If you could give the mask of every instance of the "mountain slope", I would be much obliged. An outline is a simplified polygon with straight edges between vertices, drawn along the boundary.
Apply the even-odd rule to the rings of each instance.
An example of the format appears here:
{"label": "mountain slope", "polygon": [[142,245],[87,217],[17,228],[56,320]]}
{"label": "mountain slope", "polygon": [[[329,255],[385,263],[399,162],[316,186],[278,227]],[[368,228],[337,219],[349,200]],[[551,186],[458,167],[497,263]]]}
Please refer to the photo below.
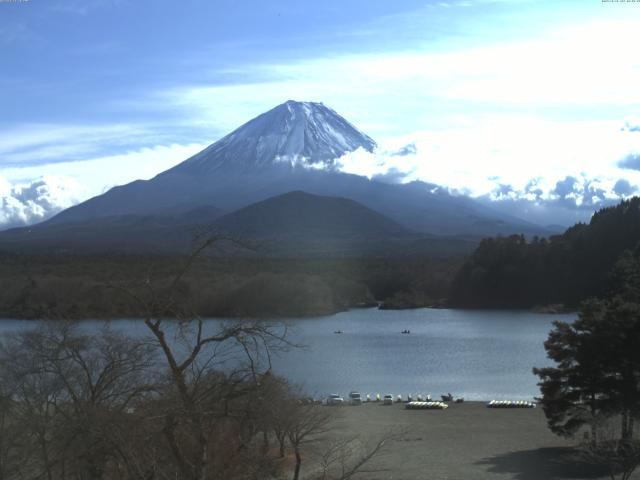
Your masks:
{"label": "mountain slope", "polygon": [[[310,239],[321,242],[362,239],[380,241],[397,237],[405,238],[413,234],[392,220],[352,200],[341,198],[318,196],[299,191],[294,191],[253,204],[221,217],[220,210],[210,206],[201,206],[176,216],[138,215],[130,214],[100,217],[83,221],[60,223],[47,223],[36,227],[18,228],[3,232],[0,236],[0,247],[18,246],[22,248],[80,250],[101,250],[106,249],[136,251],[144,250],[167,251],[188,249],[194,235],[200,231],[223,232],[244,239],[278,238],[280,242],[292,240],[304,240],[308,246]],[[332,248],[342,247],[336,244]]]}
{"label": "mountain slope", "polygon": [[311,195],[305,192],[295,191],[259,202],[218,218],[219,210],[209,206],[199,207],[179,216],[123,215],[100,217],[87,221],[42,224],[36,228],[19,228],[0,233],[0,249],[27,251],[68,252],[96,252],[115,251],[133,253],[187,253],[193,246],[194,235],[202,233],[224,233],[255,246],[255,250],[238,249],[231,245],[222,248],[228,253],[291,258],[352,257],[445,257],[469,253],[476,244],[475,239],[438,237],[411,232],[385,216],[349,199]]}
{"label": "mountain slope", "polygon": [[371,151],[376,143],[332,110],[319,103],[289,101],[250,121],[191,158],[147,181],[137,181],[118,187],[62,212],[42,225],[89,221],[99,217],[125,215],[175,216],[203,205],[213,205],[225,212],[232,212],[246,206],[284,193],[298,190],[321,196],[341,197],[353,200],[392,219],[408,229],[419,232],[442,235],[470,235],[481,236],[517,233],[546,235],[550,233],[543,228],[520,219],[498,213],[468,197],[452,195],[434,185],[419,182],[403,185],[383,183],[360,176],[340,172],[336,161],[340,156],[360,148]]}
{"label": "mountain slope", "polygon": [[221,230],[242,233],[249,235],[262,236],[376,237],[406,236],[410,233],[396,222],[352,200],[342,198],[319,196],[300,191],[294,191],[253,204],[221,218],[214,223],[214,227]]}
{"label": "mountain slope", "polygon": [[[268,197],[297,189],[304,189],[304,183],[295,183],[296,174],[313,174],[313,170],[332,171],[335,166],[335,160],[346,153],[362,148],[371,152],[376,145],[372,139],[360,132],[337,113],[320,103],[288,101],[253,119],[187,160],[147,181],[140,180],[116,187],[101,195],[66,210],[49,220],[55,223],[81,220],[101,216],[124,214],[163,214],[165,210],[180,206],[186,210],[202,204],[214,204],[230,211]],[[276,190],[267,186],[272,183],[280,183],[283,178],[295,180]]]}
{"label": "mountain slope", "polygon": [[11,229],[0,233],[0,248],[9,250],[70,252],[79,251],[165,252],[184,251],[190,248],[193,238],[205,225],[209,225],[220,216],[220,211],[210,206],[201,206],[177,216],[168,216],[128,214],[99,217],[87,220],[62,223],[46,222],[36,226]]}
{"label": "mountain slope", "polygon": [[335,166],[335,160],[345,154],[361,147],[371,152],[376,145],[373,140],[361,132],[334,111],[320,103],[288,101],[250,121],[188,160],[169,170],[165,174],[209,175],[215,173],[243,172],[252,173],[265,168],[302,166],[329,169]]}
{"label": "mountain slope", "polygon": [[42,224],[34,228],[17,228],[0,233],[0,250],[31,252],[75,252],[188,253],[193,246],[194,236],[204,233],[221,233],[246,242],[256,250],[237,248],[231,245],[222,246],[222,251],[233,254],[293,258],[346,258],[378,257],[391,258],[416,257],[450,257],[469,253],[478,243],[475,238],[441,237],[412,232],[385,216],[349,199],[321,196],[295,191],[259,202],[220,217],[218,210],[210,206],[201,206],[178,216],[124,215],[100,217],[87,221]]}

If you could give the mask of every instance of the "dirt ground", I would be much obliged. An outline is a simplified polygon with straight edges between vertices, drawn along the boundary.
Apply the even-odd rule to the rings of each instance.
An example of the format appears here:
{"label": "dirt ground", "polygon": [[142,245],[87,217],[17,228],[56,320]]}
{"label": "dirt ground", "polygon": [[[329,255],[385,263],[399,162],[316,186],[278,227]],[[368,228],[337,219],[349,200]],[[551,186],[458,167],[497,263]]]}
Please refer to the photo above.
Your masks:
{"label": "dirt ground", "polygon": [[[369,466],[386,470],[357,477],[373,480],[422,480],[468,480],[479,479],[522,480],[591,479],[608,478],[602,470],[580,460],[572,446],[576,443],[554,436],[547,427],[542,409],[489,409],[481,402],[466,402],[452,405],[445,411],[405,410],[404,405],[383,406],[377,403],[364,404],[360,406],[328,407],[337,409],[334,434],[338,436],[358,435],[364,440],[373,441],[392,429],[400,429],[404,431],[400,439],[389,444],[385,452]],[[637,471],[634,479],[640,478]]]}

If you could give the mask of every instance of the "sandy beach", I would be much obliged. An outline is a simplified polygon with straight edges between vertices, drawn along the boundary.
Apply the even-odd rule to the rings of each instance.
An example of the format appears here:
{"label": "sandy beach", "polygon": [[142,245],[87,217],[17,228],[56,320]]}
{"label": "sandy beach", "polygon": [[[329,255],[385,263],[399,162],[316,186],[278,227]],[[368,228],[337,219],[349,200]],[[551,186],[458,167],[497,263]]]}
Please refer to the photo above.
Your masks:
{"label": "sandy beach", "polygon": [[542,409],[488,409],[483,402],[466,402],[452,405],[445,411],[426,411],[406,410],[403,403],[385,407],[378,403],[365,404],[361,406],[323,407],[339,410],[335,423],[336,435],[357,435],[364,439],[373,440],[391,429],[400,429],[404,431],[400,439],[389,444],[384,454],[374,461],[374,467],[386,470],[365,475],[360,478],[380,480],[422,479],[447,480],[497,479],[508,480],[590,479],[607,478],[604,472],[577,459],[573,446],[577,442],[556,437],[548,430]]}

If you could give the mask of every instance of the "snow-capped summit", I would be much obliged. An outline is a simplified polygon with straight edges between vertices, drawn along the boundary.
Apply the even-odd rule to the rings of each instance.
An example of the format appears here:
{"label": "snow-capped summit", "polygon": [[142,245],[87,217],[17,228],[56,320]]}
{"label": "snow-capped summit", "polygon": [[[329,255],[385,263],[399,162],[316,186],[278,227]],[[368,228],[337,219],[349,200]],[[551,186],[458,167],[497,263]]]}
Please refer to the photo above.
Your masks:
{"label": "snow-capped summit", "polygon": [[[114,222],[127,227],[141,218],[178,218],[183,226],[188,222],[208,225],[217,214],[228,214],[253,204],[296,191],[323,197],[337,197],[354,201],[389,218],[408,230],[446,235],[450,234],[491,235],[518,232],[534,232],[541,235],[540,228],[518,219],[501,216],[472,199],[435,191],[434,185],[417,182],[406,184],[391,184],[340,171],[336,166],[336,160],[348,152],[362,148],[369,151],[375,149],[376,143],[335,112],[321,103],[288,101],[255,118],[194,156],[149,180],[139,180],[120,186],[68,209],[47,221],[47,225],[63,228],[62,224],[79,223],[106,225],[109,219],[95,223],[99,217],[114,217]],[[296,211],[305,196],[285,196],[287,206]],[[293,224],[303,225],[292,220],[307,213],[294,212],[298,217],[287,215]],[[322,210],[329,216],[338,209]],[[341,203],[347,209],[348,203]]]}
{"label": "snow-capped summit", "polygon": [[376,144],[371,138],[361,132],[333,110],[321,103],[307,102],[299,102],[290,100],[282,104],[248,122],[202,151],[167,172],[175,173],[205,175],[210,173],[222,171],[234,171],[247,172],[276,165],[283,166],[300,166],[310,168],[332,169],[336,159],[349,152],[361,148],[372,151]]}

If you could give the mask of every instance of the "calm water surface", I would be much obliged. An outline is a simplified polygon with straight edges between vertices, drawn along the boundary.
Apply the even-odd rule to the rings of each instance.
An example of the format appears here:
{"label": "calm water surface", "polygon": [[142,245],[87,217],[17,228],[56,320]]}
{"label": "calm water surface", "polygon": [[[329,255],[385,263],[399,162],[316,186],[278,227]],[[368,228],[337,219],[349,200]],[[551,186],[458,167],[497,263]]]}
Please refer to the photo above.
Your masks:
{"label": "calm water surface", "polygon": [[[367,309],[350,311],[327,317],[293,321],[296,339],[309,346],[305,351],[293,351],[275,361],[275,368],[310,391],[321,395],[332,392],[346,393],[353,389],[366,393],[397,394],[428,393],[434,396],[449,392],[455,395],[477,400],[500,399],[529,399],[539,394],[536,377],[532,374],[532,367],[549,365],[543,345],[554,320],[572,321],[576,315],[545,315],[528,312],[425,309],[389,311]],[[399,333],[405,329],[412,331],[409,335]],[[333,334],[340,329],[344,334]]]}
{"label": "calm water surface", "polygon": [[[543,345],[554,320],[572,321],[576,315],[544,315],[527,312],[425,309],[391,311],[360,309],[322,317],[288,320],[293,340],[307,347],[287,352],[274,359],[274,371],[299,384],[312,395],[323,396],[329,393],[347,394],[351,390],[374,394],[430,394],[435,397],[447,392],[474,400],[505,399],[530,399],[539,394],[531,367],[549,365]],[[143,323],[135,320],[111,321],[113,326],[134,334],[146,334]],[[23,328],[34,323],[4,320],[0,324],[0,333]],[[101,322],[85,321],[85,328],[100,328]],[[409,335],[399,333],[406,329],[412,331]],[[333,334],[340,329],[343,334]]]}

